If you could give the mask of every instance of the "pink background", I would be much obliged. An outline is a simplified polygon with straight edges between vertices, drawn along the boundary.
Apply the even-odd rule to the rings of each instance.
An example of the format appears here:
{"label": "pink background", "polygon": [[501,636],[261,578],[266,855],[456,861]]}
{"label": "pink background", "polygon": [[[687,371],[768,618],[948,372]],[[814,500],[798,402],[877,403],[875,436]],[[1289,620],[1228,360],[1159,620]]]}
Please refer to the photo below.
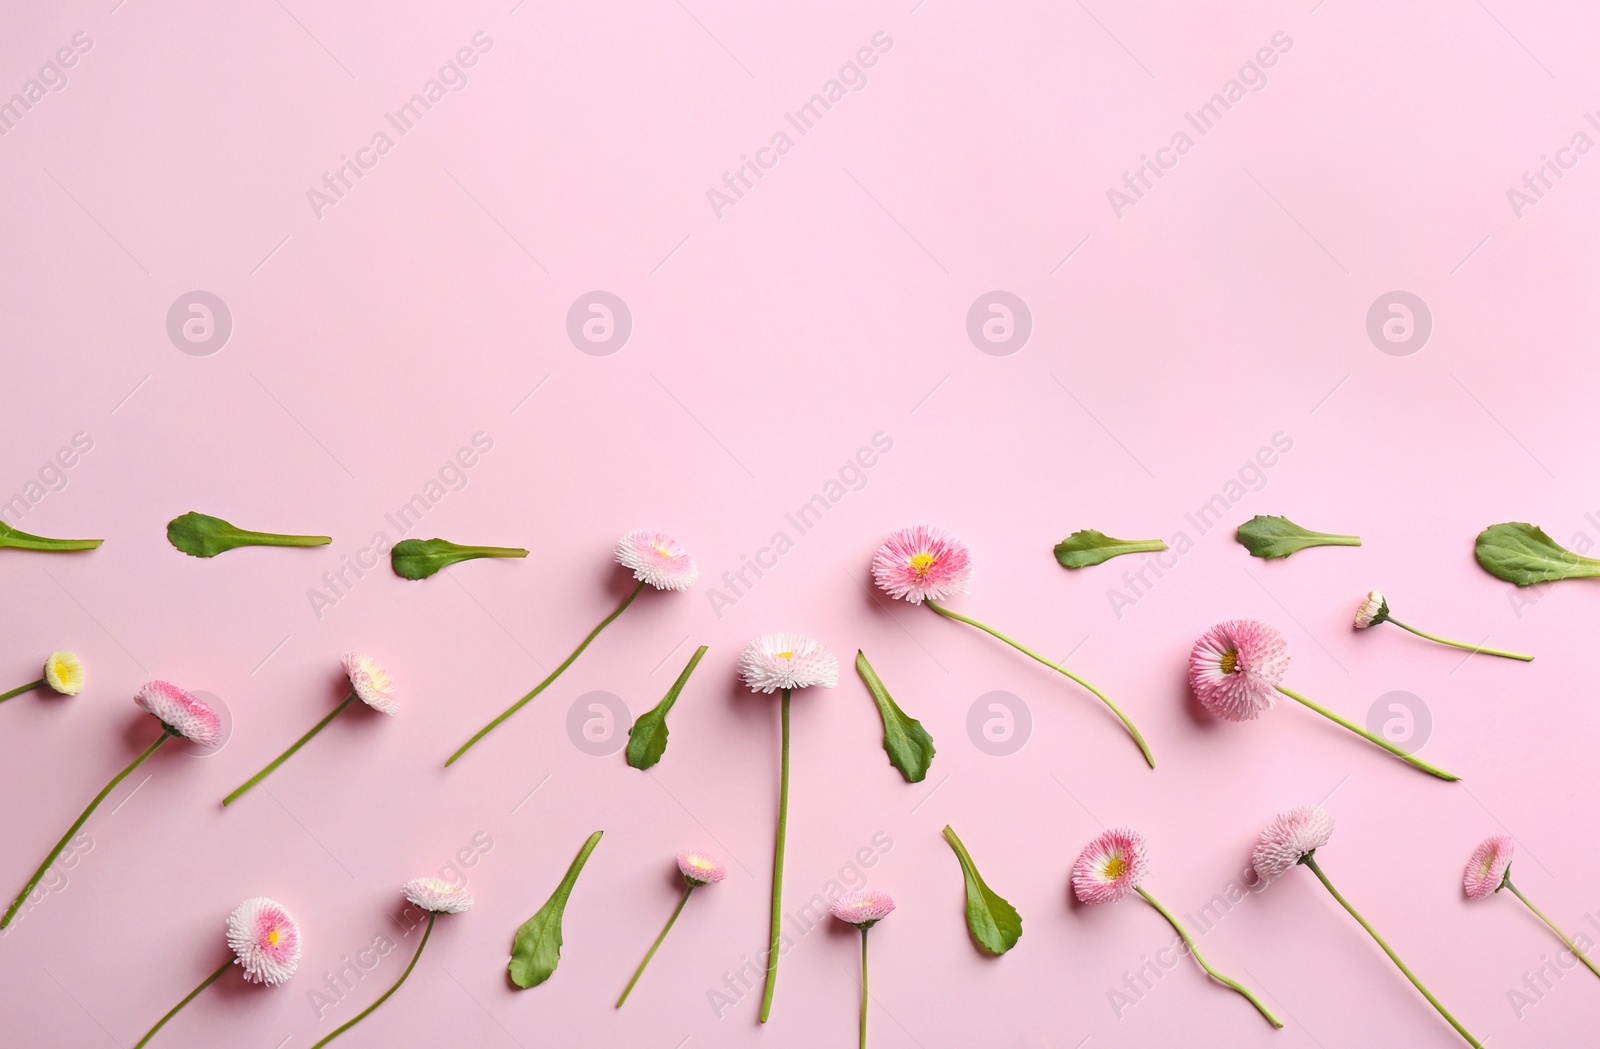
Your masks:
{"label": "pink background", "polygon": [[[1241,2],[1132,11],[1110,4],[728,3],[337,5],[104,0],[12,9],[0,41],[0,99],[22,88],[79,31],[93,46],[0,141],[0,306],[9,358],[0,500],[22,495],[27,531],[107,540],[89,555],[5,553],[4,685],[26,681],[52,648],[79,651],[91,677],[79,699],[27,695],[0,707],[0,885],[8,897],[82,804],[152,736],[128,698],[154,676],[222,697],[236,732],[214,757],[161,752],[93,817],[79,858],[0,941],[0,1002],[8,1045],[128,1045],[224,957],[223,918],[245,896],[277,897],[305,927],[301,974],[277,990],[222,980],[162,1032],[155,1045],[307,1046],[378,996],[412,949],[392,920],[407,877],[465,877],[478,909],[443,921],[409,984],[340,1045],[849,1045],[856,1021],[856,937],[829,923],[784,958],[772,1024],[757,1028],[758,987],[718,1017],[707,992],[763,946],[777,771],[777,704],[734,683],[738,649],[757,632],[795,628],[828,643],[846,666],[838,689],[797,698],[788,905],[793,911],[885,835],[866,877],[901,908],[872,935],[875,1046],[1460,1044],[1306,871],[1246,899],[1200,939],[1209,961],[1260,990],[1289,1023],[1280,1033],[1184,960],[1119,1018],[1107,993],[1173,938],[1146,906],[1069,907],[1066,871],[1102,821],[1149,835],[1156,897],[1190,914],[1242,875],[1256,831],[1278,810],[1324,800],[1339,822],[1323,866],[1466,1026],[1498,1045],[1573,1044],[1591,1035],[1600,986],[1579,968],[1520,1009],[1509,994],[1560,945],[1508,895],[1469,906],[1458,884],[1466,854],[1490,832],[1517,837],[1517,883],[1571,932],[1597,912],[1594,761],[1592,582],[1521,594],[1474,566],[1472,536],[1493,521],[1533,520],[1564,542],[1599,539],[1592,351],[1600,160],[1583,158],[1520,219],[1506,192],[1577,133],[1599,93],[1592,14],[1577,4]],[[1291,685],[1358,720],[1389,691],[1418,696],[1434,724],[1423,754],[1466,778],[1438,783],[1298,708],[1247,725],[1213,724],[1187,698],[1184,657],[1200,631],[1236,615],[1268,618],[1291,640]],[[1092,698],[972,630],[868,593],[867,562],[888,530],[920,520],[950,528],[974,550],[975,591],[954,605],[1063,658],[1125,705],[1161,762],[1153,773]],[[476,561],[412,584],[377,566],[318,616],[308,594],[362,548],[478,432],[493,444],[413,534],[533,548],[528,561]],[[639,526],[678,535],[703,568],[688,595],[647,594],[551,689],[446,774],[447,752],[556,664],[625,591],[610,544]],[[700,642],[712,648],[673,714],[667,757],[647,775],[573,744],[568,710],[596,689],[648,709]],[[466,78],[320,219],[306,194],[480,31],[491,43]],[[234,808],[216,803],[342,697],[338,654],[358,646],[389,664],[405,695],[399,718],[349,713]],[[1120,219],[1106,193],[1280,32],[1292,43],[1250,92]],[[880,31],[892,44],[852,90],[720,219],[706,196]],[[513,929],[543,903],[587,833],[606,830],[570,902],[562,967],[542,988],[514,992],[504,974]],[[1134,557],[1068,575],[1049,548],[1074,528],[1196,542],[1135,604],[1112,607]],[[928,781],[907,786],[884,761],[874,707],[848,663],[859,646],[940,748]],[[331,533],[333,546],[186,559],[165,542],[164,522],[194,508],[258,529]],[[969,942],[947,821],[1026,921],[1020,945],[996,961]],[[729,882],[696,895],[625,1009],[610,1005],[675,901],[672,854],[692,844],[727,858]],[[1227,532],[1257,512],[1364,537],[1361,550],[1320,549],[1270,564],[1248,558]],[[1356,635],[1351,611],[1374,585],[1416,626],[1538,654],[1529,666],[1432,647],[1391,627]],[[634,331],[612,356],[579,353],[565,331],[568,307],[593,288],[626,300]],[[1027,301],[1034,331],[1018,353],[982,354],[965,332],[968,306],[994,288]],[[1381,353],[1365,332],[1368,307],[1395,288],[1428,303],[1433,336],[1412,355]],[[235,327],[215,354],[180,353],[164,326],[169,306],[194,288],[222,297]],[[968,709],[999,690],[1031,712],[1032,736],[1010,757],[983,753],[967,734]],[[803,537],[784,521],[880,432],[893,446]],[[1203,537],[1187,520],[1281,432],[1293,444]],[[399,946],[320,1019],[308,996],[382,932]],[[719,617],[709,595],[783,528],[796,545]],[[79,432],[94,446],[61,475],[44,467]]]}

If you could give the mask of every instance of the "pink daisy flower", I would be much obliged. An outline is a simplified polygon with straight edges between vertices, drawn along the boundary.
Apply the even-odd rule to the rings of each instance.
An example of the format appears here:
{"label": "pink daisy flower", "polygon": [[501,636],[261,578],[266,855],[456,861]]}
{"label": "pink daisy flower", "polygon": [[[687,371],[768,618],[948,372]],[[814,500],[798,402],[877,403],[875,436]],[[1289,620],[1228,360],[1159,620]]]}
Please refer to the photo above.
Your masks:
{"label": "pink daisy flower", "polygon": [[266,897],[257,897],[242,902],[228,918],[228,943],[243,970],[246,981],[270,985],[282,984],[296,972],[302,951],[300,933],[296,921],[283,906]]}
{"label": "pink daisy flower", "polygon": [[1469,859],[1464,872],[1464,887],[1467,897],[1472,900],[1483,899],[1497,892],[1506,882],[1514,851],[1514,843],[1510,837],[1502,834],[1489,837],[1476,848]]}
{"label": "pink daisy flower", "polygon": [[658,532],[635,530],[627,533],[620,538],[615,548],[615,559],[620,565],[633,571],[635,579],[646,583],[660,590],[686,590],[697,581],[698,570],[692,557],[675,539]]}
{"label": "pink daisy flower", "polygon": [[221,720],[215,710],[188,691],[165,681],[152,681],[143,686],[135,698],[136,704],[163,722],[170,731],[204,747],[217,747],[222,741]]}
{"label": "pink daisy flower", "polygon": [[1366,596],[1358,607],[1354,621],[1355,629],[1365,629],[1375,624],[1383,622],[1388,616],[1388,609],[1386,601],[1382,593],[1376,590],[1371,590]]}
{"label": "pink daisy flower", "polygon": [[391,716],[399,712],[398,692],[388,672],[367,654],[359,650],[346,653],[341,659],[342,665],[358,698],[369,706]]}
{"label": "pink daisy flower", "polygon": [[889,893],[879,890],[868,889],[842,896],[833,903],[831,910],[834,917],[848,924],[864,929],[869,928],[890,914],[896,907]]}
{"label": "pink daisy flower", "polygon": [[1131,829],[1117,828],[1103,833],[1091,841],[1080,854],[1073,866],[1071,878],[1074,891],[1080,901],[1087,904],[1115,903],[1132,894],[1147,873],[1148,864],[1145,840],[1141,834]]}
{"label": "pink daisy flower", "polygon": [[454,914],[469,911],[475,904],[473,896],[463,887],[441,879],[426,877],[411,880],[403,886],[402,891],[408,901],[419,908],[432,913]]}
{"label": "pink daisy flower", "polygon": [[678,855],[677,864],[687,885],[691,887],[697,887],[723,881],[727,875],[725,866],[709,854],[701,850],[686,850]]}
{"label": "pink daisy flower", "polygon": [[834,687],[838,684],[838,660],[827,648],[810,638],[793,633],[782,632],[763,635],[750,642],[742,652],[737,671],[751,690],[769,694],[775,691],[800,689],[813,686]]}
{"label": "pink daisy flower", "polygon": [[952,536],[941,529],[919,525],[894,532],[873,556],[872,571],[876,584],[892,597],[918,605],[926,599],[942,600],[952,594],[965,593],[972,569],[969,551]]}
{"label": "pink daisy flower", "polygon": [[1264,883],[1271,883],[1327,842],[1333,830],[1333,817],[1320,806],[1302,806],[1279,815],[1264,829],[1252,854],[1252,866],[1258,878]]}
{"label": "pink daisy flower", "polygon": [[1287,642],[1273,627],[1259,620],[1230,620],[1214,626],[1195,643],[1190,654],[1190,683],[1195,695],[1211,714],[1233,721],[1252,720],[1274,705],[1278,686],[1288,666]]}

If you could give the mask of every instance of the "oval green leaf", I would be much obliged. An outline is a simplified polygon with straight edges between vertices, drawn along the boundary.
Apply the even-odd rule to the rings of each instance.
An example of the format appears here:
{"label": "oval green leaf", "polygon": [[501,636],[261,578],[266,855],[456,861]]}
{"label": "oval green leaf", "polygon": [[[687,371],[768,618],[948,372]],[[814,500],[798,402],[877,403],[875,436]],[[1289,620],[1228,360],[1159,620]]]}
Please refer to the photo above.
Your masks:
{"label": "oval green leaf", "polygon": [[1476,536],[1475,555],[1479,564],[1492,575],[1520,586],[1565,579],[1600,576],[1600,561],[1573,553],[1558,544],[1539,527],[1523,522],[1508,522],[1491,526]]}
{"label": "oval green leaf", "polygon": [[708,650],[708,646],[701,645],[658,705],[640,716],[629,730],[629,738],[626,750],[626,761],[630,766],[640,770],[648,769],[658,762],[663,754],[668,741],[667,715],[698,664]]}
{"label": "oval green leaf", "polygon": [[539,985],[549,979],[558,966],[563,943],[562,924],[564,909],[583,866],[603,835],[603,831],[596,831],[585,842],[558,887],[539,911],[519,928],[515,936],[508,973],[514,985],[524,989]]}
{"label": "oval green leaf", "polygon": [[391,563],[394,573],[411,581],[427,578],[450,564],[477,558],[526,558],[529,552],[525,549],[481,546],[463,546],[438,538],[428,540],[412,539],[402,540],[391,549]]}
{"label": "oval green leaf", "polygon": [[1320,546],[1361,546],[1359,536],[1309,531],[1280,516],[1257,515],[1237,528],[1236,540],[1247,549],[1252,556],[1264,559],[1284,558],[1303,549]]}
{"label": "oval green leaf", "polygon": [[1019,940],[1022,933],[1022,922],[1019,914],[1011,904],[988,887],[978,872],[968,852],[951,826],[946,825],[942,833],[957,856],[964,876],[967,900],[967,924],[972,937],[982,948],[995,955],[1000,955],[1010,950]]}
{"label": "oval green leaf", "polygon": [[883,747],[892,765],[899,770],[906,782],[919,782],[925,779],[936,751],[931,736],[919,721],[907,715],[895,702],[862,652],[857,650],[856,667],[878,707],[883,727]]}
{"label": "oval green leaf", "polygon": [[1054,555],[1063,568],[1074,569],[1096,565],[1120,555],[1142,552],[1156,552],[1168,550],[1167,544],[1160,540],[1133,541],[1111,538],[1094,529],[1075,531],[1054,547]]}

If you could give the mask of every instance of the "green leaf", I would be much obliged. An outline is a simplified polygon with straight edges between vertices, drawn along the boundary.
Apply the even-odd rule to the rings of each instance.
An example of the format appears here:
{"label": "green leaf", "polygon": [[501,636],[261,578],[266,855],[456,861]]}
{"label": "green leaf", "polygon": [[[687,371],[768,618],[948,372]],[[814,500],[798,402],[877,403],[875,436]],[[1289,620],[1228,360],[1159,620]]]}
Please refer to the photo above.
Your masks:
{"label": "green leaf", "polygon": [[883,746],[892,765],[899,770],[906,782],[919,782],[925,779],[935,753],[932,737],[917,720],[906,715],[892,698],[862,652],[858,650],[855,666],[877,704],[883,724]]}
{"label": "green leaf", "polygon": [[951,826],[946,825],[943,834],[959,860],[965,881],[967,900],[967,923],[974,940],[992,954],[1001,955],[1013,947],[1022,935],[1021,917],[1010,903],[989,889],[978,872],[969,854]]}
{"label": "green leaf", "polygon": [[603,831],[595,831],[585,842],[559,885],[541,909],[519,928],[515,936],[509,968],[510,979],[516,986],[525,989],[544,983],[553,974],[559,963],[563,941],[561,924],[565,907],[580,872],[603,835]]}
{"label": "green leaf", "polygon": [[391,550],[391,562],[394,572],[404,578],[415,580],[427,578],[450,564],[471,559],[492,557],[525,558],[529,553],[526,549],[478,546],[461,546],[439,538],[429,540],[407,539],[395,544]]}
{"label": "green leaf", "polygon": [[297,535],[284,535],[243,530],[220,518],[194,512],[189,512],[170,521],[167,526],[167,536],[170,543],[180,551],[195,557],[208,558],[235,548],[245,546],[282,546],[305,547],[327,545],[333,540],[327,536]]}
{"label": "green leaf", "polygon": [[1247,549],[1251,555],[1265,559],[1283,558],[1305,548],[1320,546],[1360,546],[1361,542],[1358,536],[1315,532],[1304,529],[1283,517],[1258,515],[1238,527],[1236,534],[1237,541]]}
{"label": "green leaf", "polygon": [[1563,548],[1538,527],[1527,523],[1512,522],[1492,525],[1477,536],[1474,550],[1478,563],[1492,575],[1520,586],[1563,579],[1600,576],[1600,560],[1581,556]]}
{"label": "green leaf", "polygon": [[102,544],[103,540],[74,540],[47,538],[26,533],[0,521],[0,548],[11,548],[47,552],[58,552],[96,549]]}
{"label": "green leaf", "polygon": [[658,705],[639,717],[629,731],[629,739],[626,749],[626,760],[629,765],[640,770],[648,769],[660,760],[668,741],[667,715],[702,658],[708,650],[708,646],[701,645]]}
{"label": "green leaf", "polygon": [[1160,540],[1141,541],[1116,539],[1092,529],[1075,532],[1054,547],[1054,554],[1057,560],[1064,568],[1073,569],[1095,565],[1120,555],[1142,552],[1155,552],[1168,550],[1167,544]]}

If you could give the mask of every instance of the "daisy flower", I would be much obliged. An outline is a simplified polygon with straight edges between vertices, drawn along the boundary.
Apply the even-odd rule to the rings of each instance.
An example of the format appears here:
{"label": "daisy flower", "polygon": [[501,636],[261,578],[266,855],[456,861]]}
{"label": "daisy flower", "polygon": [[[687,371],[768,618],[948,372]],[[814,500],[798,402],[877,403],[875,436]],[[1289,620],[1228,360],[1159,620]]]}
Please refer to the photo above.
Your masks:
{"label": "daisy flower", "polygon": [[647,585],[659,590],[687,590],[697,579],[697,569],[691,556],[672,538],[658,532],[634,531],[623,535],[616,544],[614,556],[617,563],[631,570],[637,582],[612,612],[599,622],[555,670],[526,694],[489,722],[456,750],[444,764],[449,767],[493,730],[542,692],[574,662],[603,629],[622,614]]}
{"label": "daisy flower", "polygon": [[50,654],[46,661],[40,678],[0,694],[0,702],[39,688],[47,686],[59,694],[75,697],[82,689],[85,682],[85,672],[81,661],[72,652],[61,651]]}
{"label": "daisy flower", "polygon": [[781,900],[786,837],[790,758],[790,711],[792,690],[814,686],[834,687],[838,680],[838,661],[828,649],[810,638],[795,633],[774,633],[757,637],[746,646],[738,662],[738,674],[752,691],[767,694],[780,690],[781,751],[779,803],[770,913],[770,947],[760,1020],[765,1024],[770,1014],[775,986],[781,936]]}
{"label": "daisy flower", "polygon": [[1514,851],[1514,842],[1508,835],[1493,835],[1481,843],[1471,854],[1464,872],[1464,887],[1467,897],[1472,900],[1484,899],[1504,888],[1509,890],[1564,943],[1568,951],[1599,977],[1600,969],[1586,954],[1511,881],[1510,868]]}
{"label": "daisy flower", "polygon": [[1072,888],[1079,901],[1086,904],[1116,903],[1135,893],[1162,915],[1180,936],[1197,963],[1213,978],[1246,998],[1274,1027],[1281,1028],[1282,1024],[1256,995],[1243,985],[1212,968],[1200,954],[1192,937],[1173,913],[1160,903],[1140,884],[1148,870],[1147,849],[1143,836],[1133,829],[1117,828],[1103,832],[1086,846],[1074,864],[1071,875]]}
{"label": "daisy flower", "polygon": [[1328,842],[1333,828],[1332,816],[1319,806],[1305,806],[1279,814],[1262,832],[1252,855],[1252,867],[1262,883],[1270,883],[1298,864],[1307,867],[1341,906],[1358,922],[1410,982],[1463,1039],[1476,1049],[1482,1046],[1424,985],[1373,927],[1336,889],[1318,863],[1314,853]]}
{"label": "daisy flower", "polygon": [[222,800],[223,807],[228,806],[267,777],[358,699],[370,707],[391,716],[399,711],[398,692],[388,672],[365,652],[353,650],[342,657],[341,662],[349,682],[351,690],[347,697],[308,731],[265,767]]}
{"label": "daisy flower", "polygon": [[1386,600],[1381,592],[1374,590],[1369,592],[1358,607],[1354,621],[1355,629],[1363,629],[1386,622],[1391,623],[1415,635],[1444,645],[1477,653],[1524,661],[1533,661],[1532,656],[1450,640],[1412,627],[1392,617]]}
{"label": "daisy flower", "polygon": [[842,896],[832,904],[831,911],[834,917],[861,930],[862,993],[860,1014],[859,1047],[865,1049],[867,1032],[868,1006],[867,934],[870,929],[895,909],[895,904],[889,893],[879,890],[868,889]]}
{"label": "daisy flower", "polygon": [[133,1048],[142,1049],[163,1026],[191,1001],[235,964],[242,968],[244,981],[268,985],[282,984],[295,974],[301,955],[301,940],[297,922],[282,905],[263,896],[243,901],[227,919],[227,942],[234,955],[225,961],[155,1024]]}
{"label": "daisy flower", "polygon": [[114,776],[82,812],[48,854],[0,919],[0,930],[9,926],[19,909],[55,861],[97,808],[119,784],[156,752],[169,739],[180,736],[204,747],[216,747],[222,740],[221,718],[209,705],[184,689],[163,681],[154,681],[145,685],[135,697],[136,704],[160,720],[164,731],[127,766]]}
{"label": "daisy flower", "polygon": [[1079,675],[982,622],[950,610],[939,603],[948,596],[966,592],[971,570],[971,558],[965,546],[943,530],[927,526],[913,526],[893,533],[874,555],[872,565],[873,581],[889,596],[916,604],[923,604],[941,616],[976,627],[1033,659],[1070,679],[1096,696],[1118,718],[1137,745],[1150,767],[1154,767],[1154,760],[1140,733],[1129,718],[1102,692]]}
{"label": "daisy flower", "polygon": [[677,856],[677,865],[684,881],[684,890],[675,908],[617,1000],[615,1007],[620,1009],[664,940],[695,889],[723,881],[727,874],[725,866],[719,861],[703,850],[686,850]]}
{"label": "daisy flower", "polygon": [[1194,643],[1189,660],[1189,682],[1194,695],[1205,709],[1215,716],[1232,721],[1252,721],[1276,704],[1277,695],[1286,696],[1379,746],[1416,767],[1442,779],[1454,781],[1460,778],[1416,757],[1395,744],[1280,684],[1289,664],[1286,640],[1275,628],[1260,620],[1229,620],[1212,627]]}
{"label": "daisy flower", "polygon": [[462,913],[471,909],[474,904],[473,896],[463,888],[437,878],[422,877],[406,882],[402,888],[405,900],[427,912],[427,922],[413,957],[394,984],[370,1005],[313,1045],[310,1049],[320,1049],[363,1019],[394,994],[410,975],[429,939],[437,917],[441,914]]}

